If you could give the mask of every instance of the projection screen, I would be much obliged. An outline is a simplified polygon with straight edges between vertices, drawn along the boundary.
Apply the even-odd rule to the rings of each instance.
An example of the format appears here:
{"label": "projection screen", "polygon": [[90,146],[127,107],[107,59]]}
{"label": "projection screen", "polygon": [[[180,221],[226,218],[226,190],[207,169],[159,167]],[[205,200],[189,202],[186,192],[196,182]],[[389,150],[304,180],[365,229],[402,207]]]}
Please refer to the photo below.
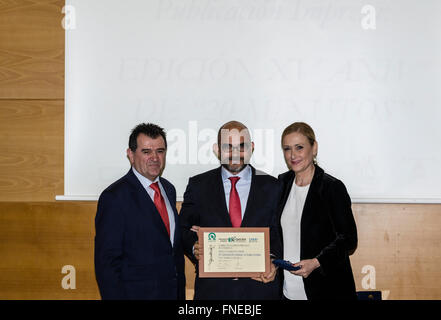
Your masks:
{"label": "projection screen", "polygon": [[153,122],[165,128],[168,139],[167,164],[162,175],[176,185],[178,200],[182,199],[189,177],[220,165],[212,150],[219,127],[229,120],[240,120],[250,129],[255,146],[252,165],[276,177],[287,170],[281,151],[280,134],[286,126],[296,121],[304,121],[312,126],[317,136],[319,166],[344,182],[354,202],[410,202],[441,203],[441,131],[440,126],[441,84],[441,1],[373,1],[339,0],[243,1],[187,0],[72,0],[66,2],[64,23],[66,32],[65,159],[65,192],[57,200],[95,200],[107,186],[125,174],[131,168],[126,155],[130,130],[141,122]]}

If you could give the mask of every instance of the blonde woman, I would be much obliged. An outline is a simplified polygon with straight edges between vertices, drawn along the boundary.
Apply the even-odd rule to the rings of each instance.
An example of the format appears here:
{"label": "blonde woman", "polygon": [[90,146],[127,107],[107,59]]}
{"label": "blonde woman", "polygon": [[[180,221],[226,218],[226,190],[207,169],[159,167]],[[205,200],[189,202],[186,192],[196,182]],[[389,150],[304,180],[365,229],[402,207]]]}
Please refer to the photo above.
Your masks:
{"label": "blonde woman", "polygon": [[281,141],[285,161],[290,170],[280,175],[279,180],[282,191],[279,207],[279,227],[282,235],[284,260],[290,261],[299,270],[293,271],[283,270],[283,294],[286,299],[294,300],[309,299],[356,299],[355,285],[349,258],[357,246],[357,231],[351,208],[351,200],[343,183],[339,180],[324,172],[317,164],[315,160],[318,152],[318,146],[313,129],[308,124],[301,122],[296,122],[287,127],[283,132]]}

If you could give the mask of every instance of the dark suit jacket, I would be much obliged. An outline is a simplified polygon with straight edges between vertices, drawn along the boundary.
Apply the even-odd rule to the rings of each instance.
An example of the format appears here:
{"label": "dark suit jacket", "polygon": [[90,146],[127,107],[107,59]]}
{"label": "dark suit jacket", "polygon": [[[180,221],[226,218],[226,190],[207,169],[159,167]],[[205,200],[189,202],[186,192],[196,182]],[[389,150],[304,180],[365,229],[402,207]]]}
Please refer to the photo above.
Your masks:
{"label": "dark suit jacket", "polygon": [[[184,252],[196,265],[197,270],[198,266],[191,250],[197,240],[197,234],[189,230],[193,224],[202,227],[232,227],[226,204],[225,195],[221,174],[221,167],[190,178],[185,194],[180,214],[180,218],[184,243]],[[256,170],[252,167],[252,177],[250,191],[241,227],[270,227],[270,250],[274,255],[281,256],[280,237],[277,233],[276,220],[276,213],[279,194],[277,179],[261,172],[256,175]],[[210,300],[219,299],[279,299],[281,293],[278,279],[270,283],[266,284],[250,279],[242,278],[235,280],[228,278],[199,278],[196,269],[195,290],[195,300],[204,299]]]}
{"label": "dark suit jacket", "polygon": [[150,197],[131,169],[127,174],[104,190],[99,199],[95,221],[96,230],[95,243],[95,273],[100,292],[103,299],[185,299],[185,288],[184,257],[182,247],[182,240],[176,208],[176,191],[172,184],[165,179],[159,178],[172,207],[176,223],[173,248],[161,217]]}
{"label": "dark suit jacket", "polygon": [[[351,267],[349,257],[355,250],[357,246],[357,231],[351,208],[351,201],[343,182],[325,173],[320,167],[316,166],[314,175],[307,195],[301,219],[301,239],[300,260],[317,258],[321,266],[312,272],[308,277],[303,279],[306,294],[308,299],[356,299],[355,285]],[[278,213],[279,234],[283,235],[280,223],[281,216],[293,184],[295,175],[292,170],[278,176],[282,191]]]}

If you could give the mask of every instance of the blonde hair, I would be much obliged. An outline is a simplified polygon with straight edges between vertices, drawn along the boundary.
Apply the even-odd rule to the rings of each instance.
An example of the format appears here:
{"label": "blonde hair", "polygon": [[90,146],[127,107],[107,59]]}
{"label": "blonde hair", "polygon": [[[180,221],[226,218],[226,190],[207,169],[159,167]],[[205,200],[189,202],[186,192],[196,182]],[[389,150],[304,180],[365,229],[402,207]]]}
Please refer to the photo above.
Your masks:
{"label": "blonde hair", "polygon": [[[316,141],[316,139],[315,134],[312,128],[307,123],[301,122],[295,122],[290,125],[284,129],[284,130],[281,137],[281,143],[283,147],[283,139],[288,135],[295,132],[301,133],[303,135],[307,138],[311,146],[313,146]],[[314,164],[317,164],[316,155],[314,158]]]}

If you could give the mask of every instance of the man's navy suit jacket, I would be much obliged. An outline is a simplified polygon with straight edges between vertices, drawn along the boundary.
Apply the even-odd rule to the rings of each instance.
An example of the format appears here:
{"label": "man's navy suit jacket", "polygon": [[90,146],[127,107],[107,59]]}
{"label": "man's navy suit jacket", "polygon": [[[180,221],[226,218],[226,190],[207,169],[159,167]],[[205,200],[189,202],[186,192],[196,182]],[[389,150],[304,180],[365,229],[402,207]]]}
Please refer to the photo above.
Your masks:
{"label": "man's navy suit jacket", "polygon": [[[232,227],[226,204],[225,193],[221,173],[221,167],[190,178],[185,194],[180,214],[185,254],[194,262],[196,262],[191,250],[197,238],[197,234],[189,230],[193,224],[202,227]],[[281,244],[277,229],[276,217],[279,195],[279,189],[277,179],[262,172],[258,172],[252,167],[252,177],[249,195],[241,227],[270,227],[270,251],[277,257],[282,257]],[[229,278],[200,278],[196,272],[194,300],[239,299],[280,299],[281,293],[279,278],[272,282],[266,284],[247,278],[241,278],[237,280]]]}
{"label": "man's navy suit jacket", "polygon": [[95,243],[95,271],[100,293],[103,299],[185,299],[185,286],[184,257],[176,207],[176,192],[174,186],[165,179],[160,178],[160,182],[165,190],[173,211],[176,224],[173,247],[161,217],[149,195],[131,169],[127,174],[104,190],[99,199],[95,221],[96,230]]}

